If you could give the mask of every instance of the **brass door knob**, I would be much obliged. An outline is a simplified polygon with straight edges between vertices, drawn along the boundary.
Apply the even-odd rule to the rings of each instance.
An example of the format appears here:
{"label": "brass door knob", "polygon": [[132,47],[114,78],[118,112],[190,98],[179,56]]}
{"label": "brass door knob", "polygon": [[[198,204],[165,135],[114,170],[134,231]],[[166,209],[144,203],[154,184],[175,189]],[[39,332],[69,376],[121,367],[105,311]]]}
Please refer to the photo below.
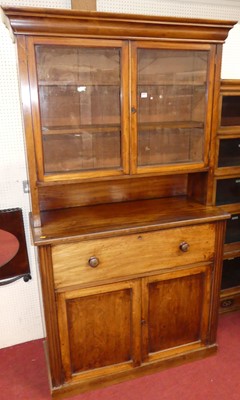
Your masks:
{"label": "brass door knob", "polygon": [[180,243],[179,247],[182,252],[187,252],[189,249],[189,244],[187,242],[184,242]]}
{"label": "brass door knob", "polygon": [[88,260],[88,262],[89,266],[93,268],[97,267],[99,264],[99,259],[97,257],[93,256]]}

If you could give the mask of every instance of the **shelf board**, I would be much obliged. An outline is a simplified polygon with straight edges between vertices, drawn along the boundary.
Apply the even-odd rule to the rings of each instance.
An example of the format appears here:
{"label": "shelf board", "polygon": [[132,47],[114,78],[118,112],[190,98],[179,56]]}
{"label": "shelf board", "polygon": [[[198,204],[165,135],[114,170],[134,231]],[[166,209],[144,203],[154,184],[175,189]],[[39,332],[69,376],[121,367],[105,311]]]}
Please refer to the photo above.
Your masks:
{"label": "shelf board", "polygon": [[108,81],[97,83],[99,82],[93,83],[80,82],[66,81],[44,81],[40,80],[42,81],[38,81],[38,86],[55,86],[60,87],[64,86],[73,87],[81,87],[79,86],[86,87],[93,87],[104,86],[108,86],[112,87],[113,86],[120,87],[121,83],[122,82],[119,82],[114,83]]}
{"label": "shelf board", "polygon": [[109,132],[116,133],[120,132],[121,128],[121,124],[108,124],[106,125],[81,125],[72,127],[70,126],[65,126],[47,127],[43,127],[42,132],[43,136],[52,135],[75,135],[82,134],[88,132],[99,133],[103,132],[105,133]]}
{"label": "shelf board", "polygon": [[[117,133],[121,131],[121,124],[105,124],[107,125],[99,124],[90,124],[88,125],[68,126],[66,125],[53,127],[55,126],[48,127],[46,126],[42,128],[42,133],[44,136],[51,135],[73,135],[82,134],[87,132],[98,133],[104,132],[105,133],[111,132],[113,133]],[[188,129],[194,128],[199,129],[203,129],[204,125],[202,122],[194,121],[180,121],[174,122],[176,121],[171,122],[167,121],[168,122],[142,122],[138,124],[138,129],[143,131],[155,129]]]}
{"label": "shelf board", "polygon": [[142,122],[138,123],[138,128],[143,130],[150,129],[162,129],[167,128],[190,129],[192,128],[203,129],[204,125],[204,123],[199,121],[168,121],[164,122]]}

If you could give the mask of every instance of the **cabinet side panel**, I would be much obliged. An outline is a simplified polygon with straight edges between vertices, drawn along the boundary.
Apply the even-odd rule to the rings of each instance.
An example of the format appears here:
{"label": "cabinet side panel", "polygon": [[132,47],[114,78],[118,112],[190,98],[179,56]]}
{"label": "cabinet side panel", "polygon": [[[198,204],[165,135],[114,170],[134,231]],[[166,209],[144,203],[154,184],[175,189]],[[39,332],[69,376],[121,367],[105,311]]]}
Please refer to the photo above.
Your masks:
{"label": "cabinet side panel", "polygon": [[40,265],[44,307],[45,317],[47,336],[47,346],[49,361],[49,367],[51,375],[52,383],[53,387],[59,386],[62,382],[62,373],[61,358],[59,341],[58,328],[57,315],[53,280],[52,267],[51,246],[41,246],[39,250]]}
{"label": "cabinet side panel", "polygon": [[35,159],[34,155],[35,153],[35,149],[33,137],[33,127],[32,123],[31,102],[29,87],[28,57],[26,40],[24,36],[19,35],[17,38],[17,42],[18,56],[19,62],[18,64],[20,80],[20,87],[22,106],[23,117],[24,123],[26,143],[27,154],[28,170],[29,180],[31,192],[32,212],[35,226],[40,226],[40,217],[38,191],[36,186],[37,176],[37,168]]}
{"label": "cabinet side panel", "polygon": [[225,221],[216,223],[215,255],[214,272],[213,282],[212,297],[210,315],[210,325],[209,330],[211,333],[209,338],[210,344],[214,343],[216,340],[218,320],[218,313],[220,298],[220,291],[222,275],[223,253],[223,248],[224,248],[223,244],[225,236],[226,225]]}

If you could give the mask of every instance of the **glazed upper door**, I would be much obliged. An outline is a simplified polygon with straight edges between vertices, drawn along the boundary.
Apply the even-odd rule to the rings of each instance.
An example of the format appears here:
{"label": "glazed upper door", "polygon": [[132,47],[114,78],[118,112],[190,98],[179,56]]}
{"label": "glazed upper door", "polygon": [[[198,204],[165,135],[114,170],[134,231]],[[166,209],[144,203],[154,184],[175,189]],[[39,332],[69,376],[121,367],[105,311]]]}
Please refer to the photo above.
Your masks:
{"label": "glazed upper door", "polygon": [[214,75],[214,46],[206,45],[190,45],[137,42],[132,45],[132,85],[131,108],[132,121],[131,138],[132,151],[131,169],[132,173],[141,173],[180,169],[186,170],[206,168],[208,161],[208,151],[211,122],[211,109]]}
{"label": "glazed upper door", "polygon": [[128,112],[127,94],[128,90],[128,48],[124,42],[116,41],[69,39],[49,39],[45,38],[33,39],[29,38],[28,47],[30,70],[30,81],[34,130],[35,149],[37,161],[38,177],[39,181],[47,181],[63,179],[72,179],[78,176],[85,178],[120,175],[128,172],[128,137],[126,133],[126,124]]}

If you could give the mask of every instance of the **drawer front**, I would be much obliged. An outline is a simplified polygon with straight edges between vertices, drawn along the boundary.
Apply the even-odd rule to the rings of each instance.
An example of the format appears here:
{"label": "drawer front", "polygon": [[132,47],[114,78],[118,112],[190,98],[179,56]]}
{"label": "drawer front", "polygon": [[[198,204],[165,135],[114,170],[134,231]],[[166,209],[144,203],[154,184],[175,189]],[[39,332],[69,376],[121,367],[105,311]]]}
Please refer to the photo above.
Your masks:
{"label": "drawer front", "polygon": [[[52,252],[55,286],[57,288],[65,287],[71,285],[92,283],[112,279],[122,279],[120,278],[135,276],[153,271],[210,260],[213,258],[215,239],[215,233],[214,224],[206,224],[179,228],[169,229],[160,231],[109,238],[71,243],[53,246]],[[187,251],[180,250],[180,245],[185,242],[190,246]],[[89,265],[89,259],[93,266]]]}

